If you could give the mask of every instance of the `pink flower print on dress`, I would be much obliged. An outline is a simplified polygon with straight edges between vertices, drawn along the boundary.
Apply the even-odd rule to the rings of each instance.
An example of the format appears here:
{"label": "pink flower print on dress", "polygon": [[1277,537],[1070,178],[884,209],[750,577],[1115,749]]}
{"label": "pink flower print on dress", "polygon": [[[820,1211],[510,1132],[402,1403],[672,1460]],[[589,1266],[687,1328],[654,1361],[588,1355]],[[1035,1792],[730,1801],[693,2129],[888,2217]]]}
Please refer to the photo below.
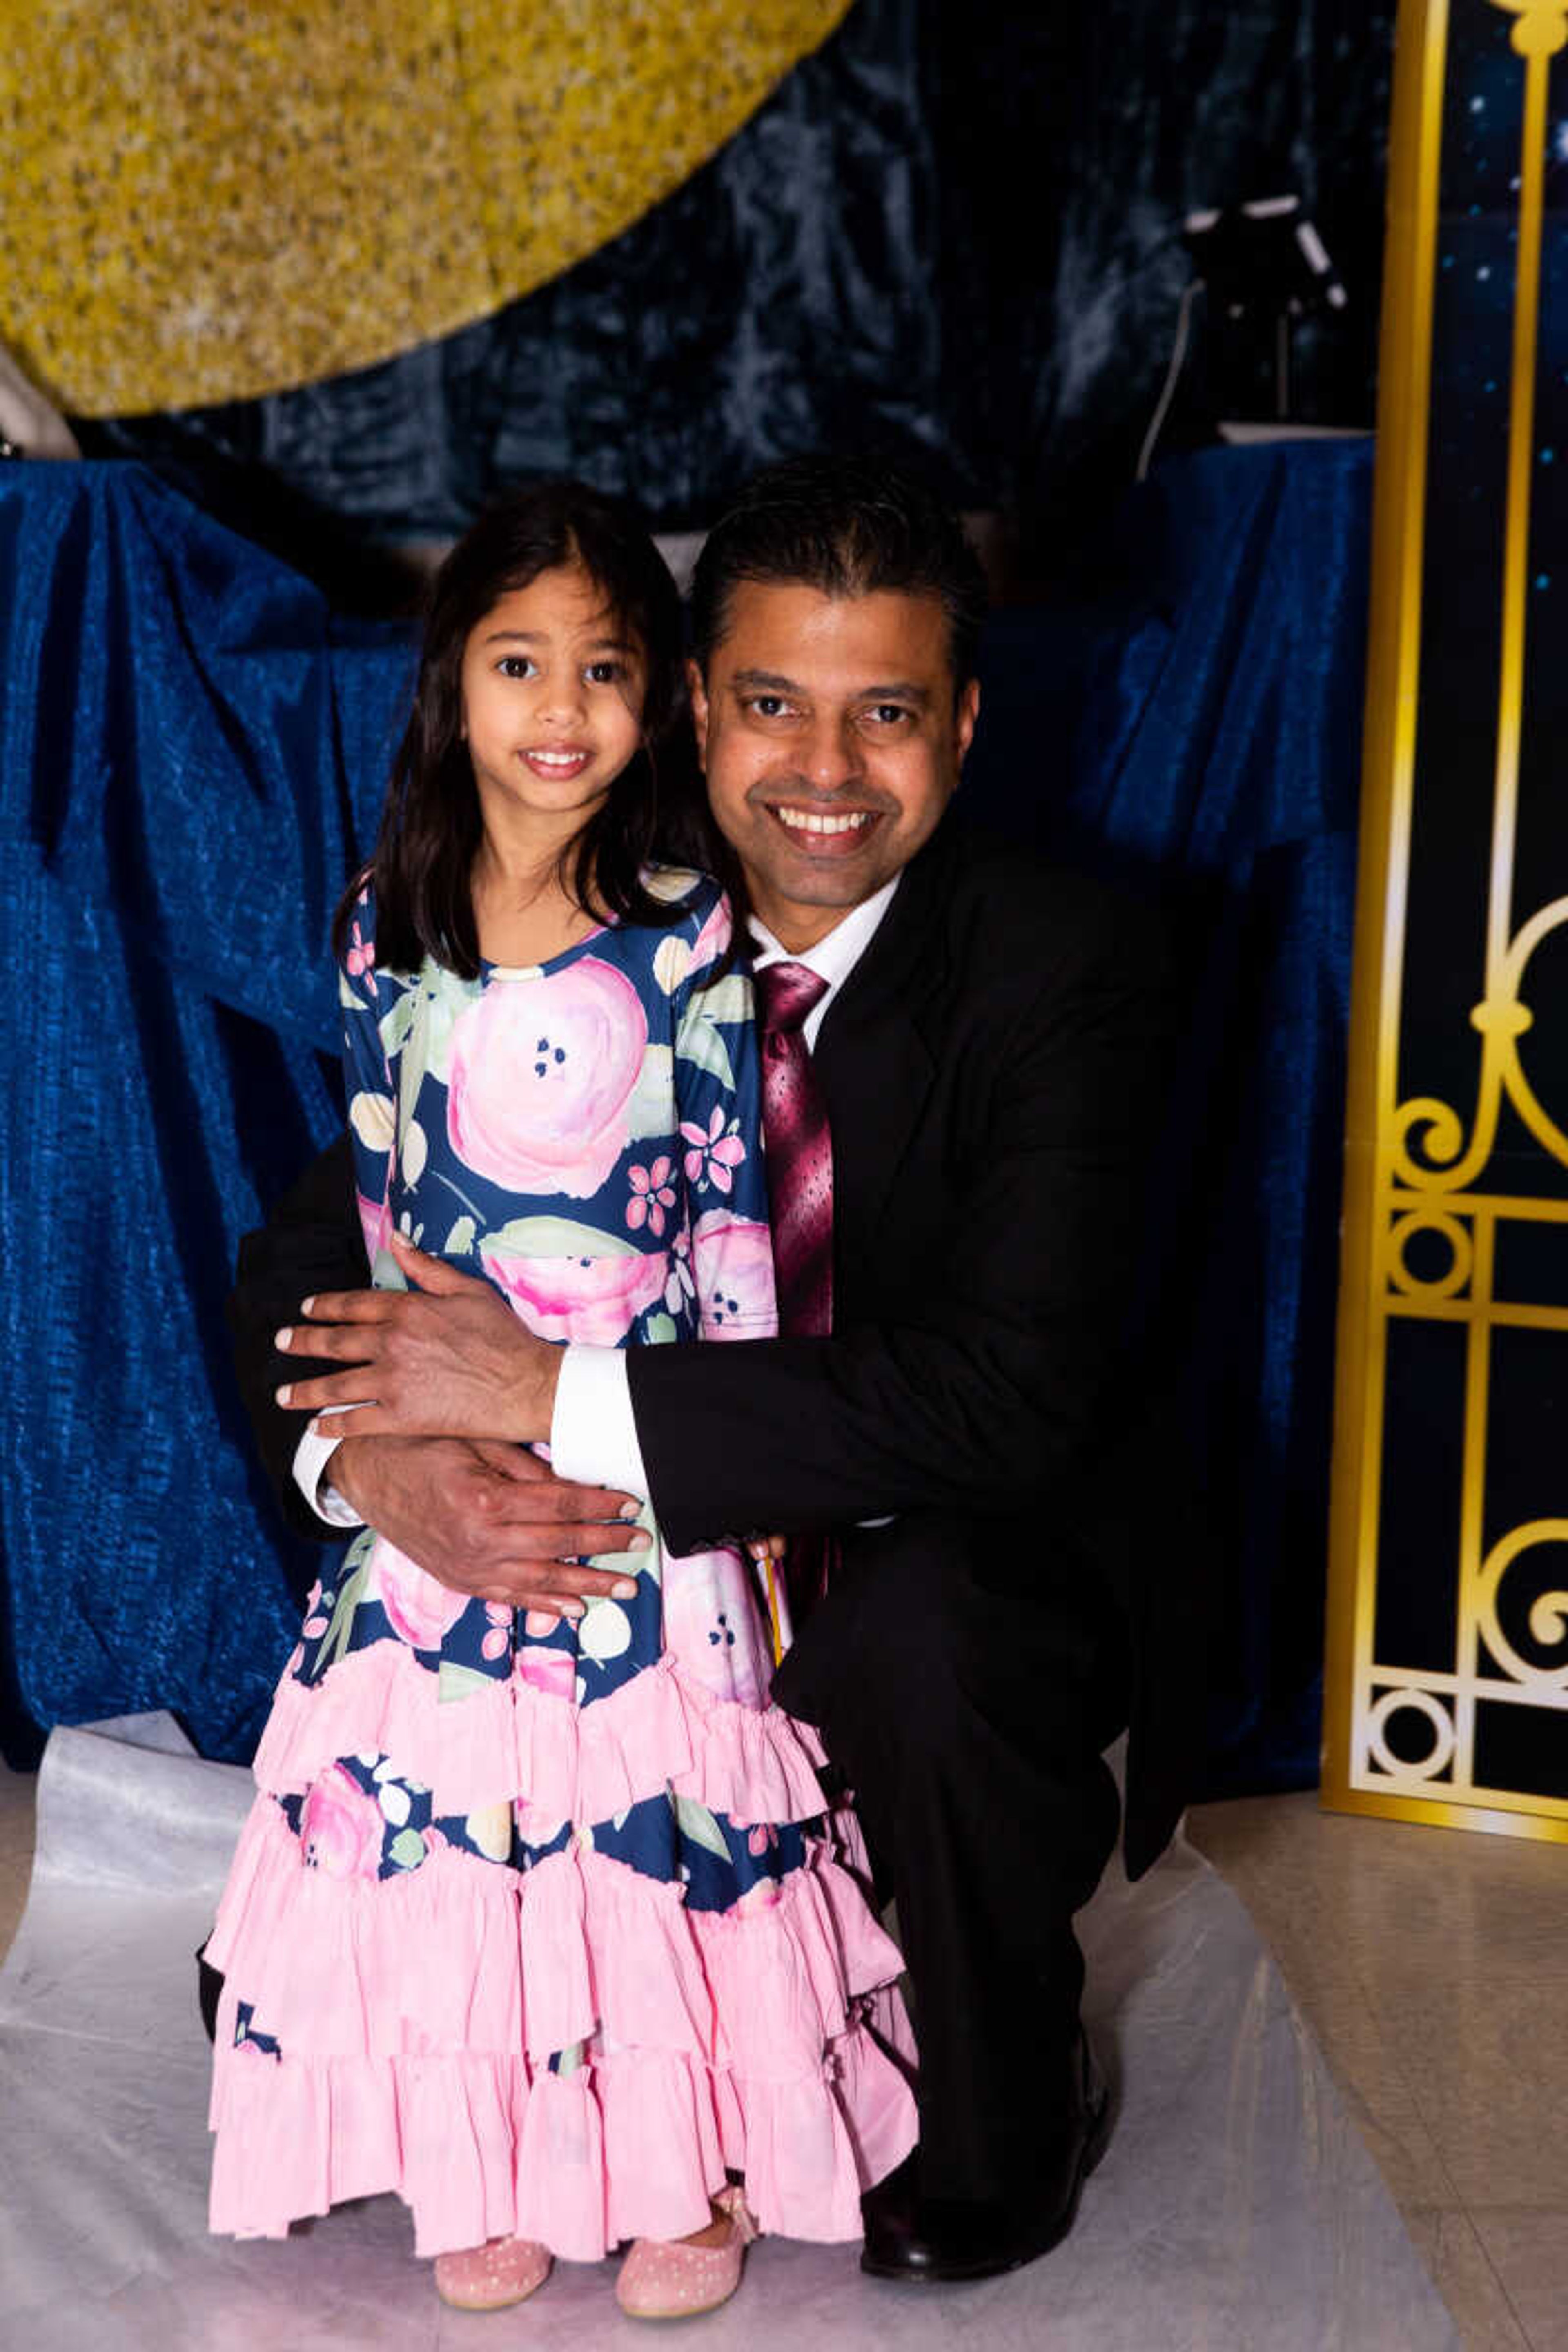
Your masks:
{"label": "pink flower print on dress", "polygon": [[378,1801],[362,1789],[342,1763],[334,1763],[316,1779],[306,1798],[300,1819],[300,1846],[304,1862],[334,1878],[374,1879],[379,1874],[384,1822]]}
{"label": "pink flower print on dress", "polygon": [[768,1226],[722,1210],[711,1210],[698,1219],[693,1236],[701,1333],[706,1339],[768,1336],[775,1328],[776,1314],[772,1243]]}
{"label": "pink flower print on dress", "polygon": [[393,1223],[389,1201],[374,1203],[364,1194],[356,1192],[357,1206],[368,1259],[374,1268],[378,1255],[389,1248],[389,1237]]}
{"label": "pink flower print on dress", "polygon": [[639,1230],[646,1222],[654,1235],[662,1237],[666,1223],[666,1212],[674,1207],[676,1196],[669,1181],[673,1173],[673,1162],[663,1155],[654,1160],[650,1168],[634,1165],[626,1171],[633,1196],[626,1209],[626,1223],[632,1231]]}
{"label": "pink flower print on dress", "polygon": [[725,1120],[723,1106],[715,1106],[707,1130],[693,1121],[681,1121],[680,1133],[689,1147],[683,1160],[687,1180],[703,1191],[710,1185],[727,1196],[732,1188],[732,1172],[747,1157],[746,1147],[738,1133],[738,1119]]}
{"label": "pink flower print on dress", "polygon": [[748,1851],[752,1857],[759,1858],[779,1844],[776,1829],[771,1824],[761,1823],[752,1826],[747,1834]]}
{"label": "pink flower print on dress", "polygon": [[690,1263],[691,1239],[689,1226],[683,1222],[672,1243],[665,1287],[665,1305],[671,1316],[679,1316],[688,1301],[696,1300],[696,1284]]}
{"label": "pink flower print on dress", "polygon": [[436,1651],[468,1607],[468,1597],[447,1587],[380,1537],[374,1545],[367,1597],[379,1600],[397,1637],[418,1651]]}
{"label": "pink flower print on dress", "polygon": [[687,975],[689,980],[716,961],[729,946],[732,929],[731,911],[727,899],[721,898],[715,904],[703,924],[692,947]]}
{"label": "pink flower print on dress", "polygon": [[768,1695],[762,1675],[763,1644],[752,1637],[756,1611],[749,1570],[736,1552],[726,1550],[665,1557],[663,1575],[664,1643],[686,1675],[715,1697],[758,1709]]}
{"label": "pink flower print on dress", "polygon": [[601,1258],[524,1258],[480,1246],[480,1260],[531,1331],[547,1340],[615,1346],[625,1337],[637,1315],[663,1297],[668,1261],[663,1251],[646,1255],[627,1252]]}
{"label": "pink flower print on dress", "polygon": [[375,958],[374,943],[363,941],[359,921],[355,919],[352,925],[351,940],[344,959],[346,970],[350,977],[364,976],[370,995],[376,996],[378,992],[374,972]]}
{"label": "pink flower print on dress", "polygon": [[514,1664],[514,1672],[519,1679],[548,1696],[570,1700],[574,1696],[576,1663],[573,1654],[561,1648],[525,1645],[518,1651]]}
{"label": "pink flower print on dress", "polygon": [[601,960],[590,956],[538,981],[494,980],[459,1016],[451,1035],[447,1114],[448,1137],[459,1158],[491,1181],[521,1193],[589,1199],[605,1183],[628,1139],[627,1108],[640,1074],[648,1033],[641,1000],[629,980]]}

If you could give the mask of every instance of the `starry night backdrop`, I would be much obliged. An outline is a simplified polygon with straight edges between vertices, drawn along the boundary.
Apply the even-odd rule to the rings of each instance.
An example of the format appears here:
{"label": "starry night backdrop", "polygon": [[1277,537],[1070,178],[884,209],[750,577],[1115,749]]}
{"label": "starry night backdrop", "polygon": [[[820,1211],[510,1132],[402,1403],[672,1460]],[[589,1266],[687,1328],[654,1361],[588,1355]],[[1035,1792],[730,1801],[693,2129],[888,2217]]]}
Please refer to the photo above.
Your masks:
{"label": "starry night backdrop", "polygon": [[[1307,422],[1371,425],[1393,7],[1384,0],[1244,0],[1219,11],[1199,0],[1097,0],[1096,5],[1019,8],[1004,0],[857,0],[842,27],[691,180],[606,247],[493,318],[380,365],[253,402],[84,425],[89,453],[182,458],[201,467],[207,502],[226,499],[241,522],[325,563],[343,525],[388,541],[453,534],[500,484],[520,476],[575,473],[637,498],[660,528],[700,527],[746,472],[799,447],[877,446],[919,458],[965,507],[1010,509],[1025,521],[1034,576],[1060,573],[1127,482],[1163,379],[1188,266],[1179,229],[1187,210],[1297,190],[1340,269],[1352,299],[1342,319],[1303,326],[1297,345],[1297,414]],[[1201,440],[1211,426],[1200,399],[1177,404],[1167,446]]]}
{"label": "starry night backdrop", "polygon": [[[1456,7],[1450,18],[1435,312],[1418,744],[1422,786],[1416,795],[1406,954],[1402,1091],[1464,1104],[1474,1091],[1475,1038],[1469,1021],[1484,964],[1497,721],[1523,61],[1510,45],[1511,17],[1492,4]],[[1568,570],[1568,61],[1552,63],[1531,502],[1531,551],[1515,926],[1534,908],[1568,892],[1568,827],[1561,785],[1561,747],[1568,732],[1568,672],[1561,656]],[[1510,1154],[1510,1189],[1556,1189],[1550,1164],[1506,1111],[1501,1147]],[[1546,940],[1531,967],[1532,1000],[1543,1008],[1568,991],[1568,934]],[[1538,1081],[1555,1117],[1568,1118],[1568,1087],[1553,1087],[1550,1057]]]}

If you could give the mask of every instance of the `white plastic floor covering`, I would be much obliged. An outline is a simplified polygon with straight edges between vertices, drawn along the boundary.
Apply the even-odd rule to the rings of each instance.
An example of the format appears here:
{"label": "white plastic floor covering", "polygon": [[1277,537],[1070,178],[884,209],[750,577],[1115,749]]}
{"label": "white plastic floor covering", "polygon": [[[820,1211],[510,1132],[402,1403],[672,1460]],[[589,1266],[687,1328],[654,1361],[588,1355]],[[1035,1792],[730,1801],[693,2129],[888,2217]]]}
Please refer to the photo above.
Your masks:
{"label": "white plastic floor covering", "polygon": [[[401,2205],[388,2197],[342,2209],[279,2243],[216,2242],[205,2234],[207,2050],[195,2009],[192,1951],[203,1937],[250,1792],[247,1774],[195,1759],[168,1717],[148,1717],[52,1735],[41,1775],[37,1864],[27,1913],[0,1981],[0,2345],[7,2352],[590,2352],[651,2343],[613,2304],[614,2265],[562,2266],[529,2305],[495,2315],[454,2315],[438,2305]],[[752,2251],[741,2293],[723,2311],[674,2331],[707,2352],[1456,2352],[1459,2340],[1307,2031],[1239,1902],[1192,1849],[1181,1843],[1137,1888],[1113,1871],[1084,1918],[1091,2025],[1120,2092],[1118,2128],[1068,2241],[1052,2255],[1007,2277],[968,2288],[913,2289],[864,2279],[852,2250],[764,2241]]]}

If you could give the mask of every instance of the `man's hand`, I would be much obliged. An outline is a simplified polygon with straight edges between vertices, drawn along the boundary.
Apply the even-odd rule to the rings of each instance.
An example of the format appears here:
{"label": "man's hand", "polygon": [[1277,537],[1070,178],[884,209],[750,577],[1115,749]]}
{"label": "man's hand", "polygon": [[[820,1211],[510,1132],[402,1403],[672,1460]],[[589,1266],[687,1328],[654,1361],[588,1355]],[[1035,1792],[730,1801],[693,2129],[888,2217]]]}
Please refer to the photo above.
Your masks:
{"label": "man's hand", "polygon": [[[390,1244],[413,1287],[323,1294],[302,1301],[303,1325],[278,1332],[278,1349],[340,1360],[353,1369],[283,1386],[276,1391],[279,1404],[302,1413],[353,1406],[355,1436],[458,1436],[523,1443],[548,1439],[563,1351],[531,1333],[491,1286],[416,1249],[395,1231]],[[326,1411],[321,1433],[335,1435],[349,1425]]]}
{"label": "man's hand", "polygon": [[331,1457],[331,1480],[372,1527],[451,1589],[519,1607],[579,1618],[586,1597],[630,1597],[637,1586],[624,1575],[573,1564],[582,1557],[647,1549],[648,1533],[620,1515],[638,1509],[635,1499],[613,1491],[564,1484],[538,1458],[516,1446],[448,1439],[371,1438],[345,1437]]}

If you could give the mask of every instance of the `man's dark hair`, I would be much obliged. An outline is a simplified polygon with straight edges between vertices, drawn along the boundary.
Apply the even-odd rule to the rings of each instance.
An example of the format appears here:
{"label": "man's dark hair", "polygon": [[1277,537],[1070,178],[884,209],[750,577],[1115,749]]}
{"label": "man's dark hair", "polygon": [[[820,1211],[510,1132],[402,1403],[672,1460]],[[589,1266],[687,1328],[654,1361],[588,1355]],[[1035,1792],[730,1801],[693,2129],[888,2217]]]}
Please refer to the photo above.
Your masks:
{"label": "man's dark hair", "polygon": [[705,677],[711,655],[727,632],[732,591],[742,582],[809,586],[831,597],[856,597],[881,591],[936,597],[946,614],[955,695],[974,674],[979,635],[988,602],[984,572],[955,512],[910,469],[895,461],[866,456],[811,456],[786,459],[763,469],[742,488],[711,530],[696,565],[690,598],[693,652]]}

